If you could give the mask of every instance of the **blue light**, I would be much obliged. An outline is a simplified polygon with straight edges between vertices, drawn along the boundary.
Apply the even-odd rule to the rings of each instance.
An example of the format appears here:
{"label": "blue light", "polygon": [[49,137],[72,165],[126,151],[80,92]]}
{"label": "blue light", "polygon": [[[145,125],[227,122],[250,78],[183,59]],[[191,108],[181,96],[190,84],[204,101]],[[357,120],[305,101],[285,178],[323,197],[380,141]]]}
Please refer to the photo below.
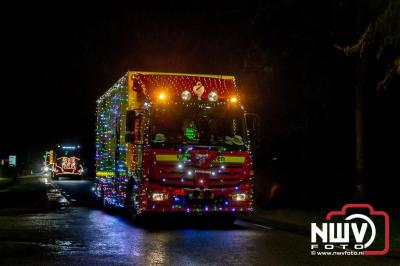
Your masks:
{"label": "blue light", "polygon": [[228,205],[229,204],[228,201],[225,201],[225,205]]}
{"label": "blue light", "polygon": [[77,148],[74,146],[62,146],[62,149],[71,150],[73,150]]}

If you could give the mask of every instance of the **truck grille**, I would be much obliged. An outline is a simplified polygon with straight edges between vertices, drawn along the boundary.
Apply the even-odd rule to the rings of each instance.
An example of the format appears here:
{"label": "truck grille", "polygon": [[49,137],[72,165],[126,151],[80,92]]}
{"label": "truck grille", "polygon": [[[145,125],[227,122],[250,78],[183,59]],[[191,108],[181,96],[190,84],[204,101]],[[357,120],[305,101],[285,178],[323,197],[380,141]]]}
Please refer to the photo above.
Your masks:
{"label": "truck grille", "polygon": [[[159,179],[160,185],[176,188],[185,188],[192,189],[196,188],[196,180],[199,178],[204,179],[206,183],[208,188],[226,188],[238,186],[244,178],[242,165],[224,165],[224,169],[219,168],[218,166],[207,169],[199,169],[196,167],[185,165],[185,170],[177,169],[175,164],[171,165],[167,164],[159,164],[158,167],[159,175]],[[196,173],[196,169],[198,171],[209,171],[211,174],[205,173]],[[192,171],[192,176],[187,175],[187,171]],[[211,172],[216,173],[212,176]]]}

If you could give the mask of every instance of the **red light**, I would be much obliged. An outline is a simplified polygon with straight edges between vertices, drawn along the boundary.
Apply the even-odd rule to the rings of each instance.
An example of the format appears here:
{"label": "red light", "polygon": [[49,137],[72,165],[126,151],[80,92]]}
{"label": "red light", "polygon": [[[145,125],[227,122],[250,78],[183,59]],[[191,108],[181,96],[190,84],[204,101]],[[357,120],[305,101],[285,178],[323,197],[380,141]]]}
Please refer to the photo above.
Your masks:
{"label": "red light", "polygon": [[241,190],[247,190],[252,188],[252,185],[249,183],[243,183],[245,184],[241,184],[240,187]]}
{"label": "red light", "polygon": [[173,191],[173,195],[179,196],[180,195],[185,195],[186,194],[184,190],[182,189],[177,189]]}

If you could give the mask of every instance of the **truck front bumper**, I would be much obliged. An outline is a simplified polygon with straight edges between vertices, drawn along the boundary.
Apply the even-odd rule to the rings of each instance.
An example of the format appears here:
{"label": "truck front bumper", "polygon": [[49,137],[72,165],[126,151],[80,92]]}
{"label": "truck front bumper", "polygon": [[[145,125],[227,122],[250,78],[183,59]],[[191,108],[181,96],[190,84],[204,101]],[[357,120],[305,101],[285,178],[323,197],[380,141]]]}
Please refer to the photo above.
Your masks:
{"label": "truck front bumper", "polygon": [[253,210],[253,201],[252,190],[239,191],[234,189],[224,189],[226,190],[217,189],[215,190],[208,190],[209,194],[208,197],[194,190],[181,191],[177,193],[174,191],[164,191],[167,198],[164,200],[153,200],[153,191],[149,192],[143,206],[142,211],[145,212],[152,212],[191,213],[203,213],[222,212],[226,213],[245,212],[249,212]]}

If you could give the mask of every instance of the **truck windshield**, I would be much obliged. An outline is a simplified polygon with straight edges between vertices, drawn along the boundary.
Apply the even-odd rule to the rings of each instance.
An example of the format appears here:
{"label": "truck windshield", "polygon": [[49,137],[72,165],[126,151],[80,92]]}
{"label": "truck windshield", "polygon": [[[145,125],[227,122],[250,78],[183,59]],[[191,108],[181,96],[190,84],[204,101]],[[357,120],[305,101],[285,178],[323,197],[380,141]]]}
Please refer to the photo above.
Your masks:
{"label": "truck windshield", "polygon": [[152,117],[152,143],[183,144],[214,145],[227,145],[239,147],[245,144],[245,137],[244,118],[243,111],[239,109],[235,109],[224,107],[206,107],[202,108],[198,107],[173,105],[165,108],[153,108]]}

